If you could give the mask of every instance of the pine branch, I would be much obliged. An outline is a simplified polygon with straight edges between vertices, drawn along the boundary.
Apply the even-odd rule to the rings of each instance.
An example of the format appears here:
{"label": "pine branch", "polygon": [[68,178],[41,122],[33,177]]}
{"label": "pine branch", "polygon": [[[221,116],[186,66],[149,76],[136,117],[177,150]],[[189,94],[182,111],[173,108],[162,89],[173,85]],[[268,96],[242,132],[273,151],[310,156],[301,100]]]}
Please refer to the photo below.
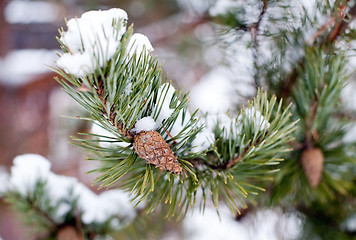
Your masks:
{"label": "pine branch", "polygon": [[[124,129],[124,128],[123,124],[119,121],[116,122],[117,117],[117,113],[114,111],[114,107],[113,106],[110,110],[110,115],[108,116],[106,116],[114,127],[116,127],[119,133],[124,136],[131,140],[133,139],[133,132],[129,131],[132,129]],[[98,82],[98,86],[96,90],[97,93],[99,98],[101,101],[103,106],[107,106],[107,100],[106,91],[105,91],[103,79],[101,79],[100,76],[97,80]],[[103,114],[105,114],[105,110],[103,107]]]}
{"label": "pine branch", "polygon": [[[33,199],[28,199],[28,202],[31,207],[32,208],[33,208],[37,215],[42,216],[51,226],[49,228],[51,232],[57,230],[57,225],[55,221],[48,215],[46,211],[44,211],[39,207],[36,205]],[[27,200],[25,199],[17,199],[20,201],[24,202]]]}
{"label": "pine branch", "polygon": [[261,0],[262,5],[262,9],[259,16],[258,17],[258,21],[250,26],[249,29],[251,37],[252,46],[253,50],[253,63],[255,71],[254,75],[254,79],[256,87],[261,87],[260,78],[258,71],[258,49],[259,45],[258,41],[258,37],[260,29],[260,24],[267,10],[268,5],[268,1],[266,0]]}
{"label": "pine branch", "polygon": [[51,216],[55,210],[52,206],[49,205],[49,196],[45,192],[45,183],[41,181],[37,181],[34,188],[34,191],[24,195],[16,190],[10,191],[6,193],[5,200],[18,212],[25,217],[21,218],[26,225],[30,225],[32,227],[37,231],[48,232],[52,233],[58,230],[58,225]]}
{"label": "pine branch", "polygon": [[[321,39],[319,46],[330,45],[335,44],[336,39],[343,34],[348,27],[350,23],[356,16],[356,4],[345,14],[346,5],[342,4],[337,13],[337,17],[331,16],[330,18],[310,39],[305,42],[305,46],[310,46],[315,47],[314,45],[318,39]],[[304,60],[304,56],[302,59],[298,60],[297,64],[295,64],[296,67],[289,73],[279,88],[276,93],[278,97],[283,98],[287,98],[290,96],[292,89],[295,84],[296,80],[298,76],[298,68],[302,68],[305,64]],[[322,33],[326,32],[326,31],[330,33],[326,35]],[[323,48],[328,52],[329,48]],[[334,24],[333,28],[329,28]],[[350,19],[345,19],[349,17],[350,15]]]}
{"label": "pine branch", "polygon": [[[345,129],[344,122],[337,118],[338,113],[342,108],[340,101],[341,92],[344,86],[346,77],[345,64],[345,58],[340,51],[337,55],[325,54],[323,49],[306,51],[305,58],[305,67],[298,72],[298,79],[292,93],[293,101],[295,104],[295,113],[300,119],[300,127],[296,135],[296,138],[300,144],[294,153],[290,155],[290,161],[284,163],[283,167],[276,180],[272,196],[272,201],[280,202],[283,199],[288,202],[301,202],[308,207],[316,201],[321,202],[328,202],[333,201],[338,194],[345,196],[353,186],[352,181],[353,168],[352,165],[356,164],[356,158],[353,156],[348,156],[350,150],[349,146],[341,141],[345,133]],[[310,161],[317,161],[322,163],[321,167],[316,168],[311,172],[315,176],[320,175],[322,179],[312,183],[305,160],[305,152],[311,150],[315,153]],[[288,194],[294,195],[294,199],[289,199]]]}
{"label": "pine branch", "polygon": [[[54,70],[64,78],[56,80],[62,85],[67,93],[91,113],[93,121],[115,137],[87,134],[95,139],[75,138],[76,144],[92,152],[93,156],[89,160],[102,161],[102,166],[92,171],[102,173],[94,182],[105,188],[118,187],[131,191],[133,201],[139,202],[146,201],[146,212],[153,212],[159,204],[169,204],[168,215],[182,217],[195,205],[198,191],[211,192],[211,197],[217,206],[219,198],[223,199],[233,211],[239,210],[239,205],[246,205],[248,195],[263,191],[258,182],[270,180],[273,173],[278,170],[270,166],[279,165],[281,153],[291,150],[287,144],[292,139],[291,134],[295,129],[296,122],[290,122],[289,108],[282,109],[282,102],[273,97],[269,100],[266,93],[259,90],[255,99],[225,126],[218,124],[204,129],[202,122],[196,117],[197,110],[191,116],[188,112],[188,95],[176,90],[168,83],[162,84],[161,70],[156,58],[151,57],[146,51],[130,54],[129,43],[133,35],[131,26],[122,36],[116,52],[103,66],[99,67],[99,59],[94,59],[94,72],[80,77],[69,74],[59,68]],[[203,130],[211,133],[214,137],[212,144],[203,150],[195,151],[195,140],[201,136]],[[156,129],[139,131],[137,127],[144,118],[148,118],[155,123]],[[201,206],[206,204],[206,194],[199,202]],[[63,50],[68,52],[65,44],[60,41]],[[78,88],[86,90],[78,92]]]}

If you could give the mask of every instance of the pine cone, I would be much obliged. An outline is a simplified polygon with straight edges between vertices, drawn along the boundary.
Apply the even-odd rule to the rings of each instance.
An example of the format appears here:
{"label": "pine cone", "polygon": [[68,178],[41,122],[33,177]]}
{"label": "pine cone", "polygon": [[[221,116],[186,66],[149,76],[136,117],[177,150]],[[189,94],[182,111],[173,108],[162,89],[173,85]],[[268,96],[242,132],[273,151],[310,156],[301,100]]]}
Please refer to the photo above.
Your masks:
{"label": "pine cone", "polygon": [[147,163],[154,164],[162,170],[167,170],[173,173],[179,174],[182,172],[182,168],[173,152],[163,138],[158,132],[153,130],[154,131],[142,131],[137,135],[134,138],[133,146],[136,152],[139,156],[147,161]]}
{"label": "pine cone", "polygon": [[324,156],[322,151],[318,148],[310,148],[312,149],[307,149],[302,152],[301,157],[301,162],[306,176],[311,187],[314,188],[318,186],[320,182],[322,174],[324,161]]}

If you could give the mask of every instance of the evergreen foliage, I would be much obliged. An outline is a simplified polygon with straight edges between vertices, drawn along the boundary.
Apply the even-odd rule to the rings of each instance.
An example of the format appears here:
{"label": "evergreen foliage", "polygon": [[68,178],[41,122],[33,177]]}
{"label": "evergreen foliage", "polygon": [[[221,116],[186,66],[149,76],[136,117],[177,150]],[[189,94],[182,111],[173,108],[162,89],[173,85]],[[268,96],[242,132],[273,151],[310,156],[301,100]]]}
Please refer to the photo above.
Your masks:
{"label": "evergreen foliage", "polygon": [[[106,235],[114,230],[110,224],[111,218],[101,224],[97,222],[89,224],[84,223],[81,219],[80,213],[81,209],[77,205],[77,197],[69,190],[67,197],[54,202],[46,190],[47,181],[39,179],[36,183],[33,190],[24,194],[15,189],[8,191],[6,195],[6,201],[12,204],[13,209],[17,211],[21,216],[20,218],[26,226],[31,227],[31,233],[38,239],[58,239],[58,234],[66,227],[71,226],[75,228],[77,232],[76,234],[78,238],[93,239],[96,237]],[[61,210],[60,205],[69,205],[62,217],[58,217],[58,211]]]}
{"label": "evergreen foliage", "polygon": [[[265,190],[257,185],[259,181],[270,179],[280,161],[280,153],[291,150],[287,143],[291,139],[290,135],[296,123],[290,121],[289,108],[282,109],[282,101],[277,101],[275,96],[268,100],[267,94],[260,90],[254,100],[235,117],[231,121],[231,127],[220,126],[218,122],[215,128],[215,141],[209,148],[200,152],[195,151],[194,140],[204,128],[202,120],[196,117],[197,111],[190,115],[187,108],[189,95],[176,90],[172,96],[167,96],[171,85],[162,81],[161,70],[157,60],[149,56],[145,51],[139,55],[135,53],[131,58],[128,53],[127,44],[132,34],[132,26],[123,36],[120,45],[112,59],[102,68],[97,68],[95,72],[84,78],[70,75],[59,68],[55,71],[63,77],[57,79],[62,85],[65,91],[91,113],[91,121],[96,122],[107,131],[115,135],[114,139],[103,136],[92,136],[97,138],[74,139],[80,145],[94,154],[88,159],[103,162],[102,166],[94,171],[102,174],[94,181],[102,187],[119,187],[129,190],[138,203],[145,200],[148,212],[153,211],[160,203],[169,204],[168,215],[181,217],[185,215],[188,209],[198,202],[204,206],[207,196],[210,194],[217,208],[219,198],[224,199],[232,210],[237,211],[248,200],[247,196]],[[179,175],[172,174],[166,171],[160,171],[139,158],[132,146],[133,130],[136,122],[142,118],[152,116],[156,122],[166,101],[173,112],[157,129],[172,149],[183,169],[183,173]],[[101,146],[100,141],[122,142],[131,144],[123,146],[118,144]],[[180,129],[174,137],[169,132],[178,125]],[[66,46],[61,42],[63,51],[67,51]],[[202,191],[202,200],[197,194]],[[84,87],[86,91],[77,90]]]}
{"label": "evergreen foliage", "polygon": [[[346,221],[355,214],[355,168],[356,164],[355,143],[345,142],[343,139],[350,130],[350,123],[354,123],[353,113],[346,108],[342,100],[342,91],[345,86],[352,76],[348,68],[349,57],[353,55],[354,28],[348,26],[355,17],[356,8],[354,2],[348,1],[315,1],[315,9],[302,8],[301,11],[295,6],[287,4],[291,1],[262,1],[261,15],[268,24],[263,24],[259,21],[249,27],[241,27],[241,23],[234,26],[236,35],[250,34],[254,36],[251,26],[258,29],[258,35],[251,39],[257,40],[257,44],[250,44],[256,54],[254,63],[255,73],[259,81],[258,85],[267,86],[270,94],[276,94],[278,98],[283,98],[287,104],[292,104],[292,114],[294,119],[299,119],[298,128],[294,133],[295,140],[290,143],[294,150],[282,156],[287,160],[281,163],[281,171],[277,173],[268,195],[260,196],[259,201],[261,205],[265,205],[267,200],[273,206],[283,206],[289,210],[293,208],[305,214],[304,233],[300,239],[312,239],[320,237],[324,239],[354,239],[355,235],[345,227]],[[314,148],[322,150],[323,162],[322,179],[316,188],[311,187],[301,163],[301,156],[304,150]],[[264,50],[259,47],[264,43],[276,50],[268,57],[260,53]],[[231,21],[227,20],[222,22],[219,16],[219,22],[231,27]],[[283,13],[282,15],[274,14],[274,11]]]}

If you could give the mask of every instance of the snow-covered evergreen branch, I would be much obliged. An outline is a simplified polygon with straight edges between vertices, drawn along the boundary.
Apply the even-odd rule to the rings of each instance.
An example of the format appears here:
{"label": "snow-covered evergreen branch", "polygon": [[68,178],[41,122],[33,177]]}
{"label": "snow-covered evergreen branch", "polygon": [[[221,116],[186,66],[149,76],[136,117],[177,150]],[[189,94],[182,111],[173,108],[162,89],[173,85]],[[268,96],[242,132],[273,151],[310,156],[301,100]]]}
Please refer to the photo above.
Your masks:
{"label": "snow-covered evergreen branch", "polygon": [[[108,11],[84,13],[81,18],[68,21],[68,32],[62,31],[59,41],[64,52],[57,61],[58,67],[57,71],[63,78],[58,80],[63,86],[66,92],[91,113],[93,122],[105,130],[106,134],[91,134],[95,139],[74,139],[83,147],[93,152],[95,156],[89,159],[103,161],[102,167],[92,170],[102,173],[95,181],[106,188],[115,186],[129,190],[133,193],[133,199],[146,202],[148,211],[153,211],[160,202],[170,204],[169,214],[179,216],[186,213],[189,207],[194,205],[198,191],[210,191],[216,206],[220,195],[227,202],[232,210],[238,210],[250,193],[263,189],[255,185],[258,181],[269,178],[276,169],[270,166],[278,164],[281,152],[290,150],[287,144],[294,129],[294,123],[289,121],[288,109],[282,110],[282,102],[277,102],[275,97],[269,100],[263,90],[259,91],[256,98],[235,117],[226,116],[224,121],[215,116],[197,119],[197,110],[191,115],[188,110],[188,94],[184,94],[177,90],[169,83],[162,83],[160,65],[149,53],[153,50],[147,38],[141,35],[133,34],[133,27],[125,28],[127,15],[118,9],[112,9]],[[78,56],[83,57],[90,56],[91,61],[77,60],[73,67],[66,59]],[[80,34],[83,29],[91,29],[91,33]],[[201,202],[204,205],[206,200],[205,194]],[[96,24],[91,25],[95,18]]]}

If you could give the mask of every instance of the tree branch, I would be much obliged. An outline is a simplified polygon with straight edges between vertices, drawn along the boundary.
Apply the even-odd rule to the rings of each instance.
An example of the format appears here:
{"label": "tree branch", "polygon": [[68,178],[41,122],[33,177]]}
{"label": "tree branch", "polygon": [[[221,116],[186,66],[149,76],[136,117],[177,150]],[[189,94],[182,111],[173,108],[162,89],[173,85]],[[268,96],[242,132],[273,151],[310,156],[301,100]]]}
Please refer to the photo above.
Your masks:
{"label": "tree branch", "polygon": [[[123,128],[123,124],[120,122],[115,122],[116,116],[117,115],[116,112],[111,109],[110,114],[110,116],[108,116],[109,121],[113,124],[112,125],[116,127],[119,133],[128,138],[131,140],[134,137],[132,132],[130,130],[126,129]],[[105,96],[104,81],[100,78],[98,81],[99,85],[97,89],[96,90],[97,93],[104,106],[106,106],[107,100],[107,96]],[[104,108],[103,110],[103,114],[105,114]]]}
{"label": "tree branch", "polygon": [[255,71],[254,76],[255,85],[256,87],[260,87],[261,85],[259,76],[258,71],[258,48],[259,46],[258,39],[257,39],[261,21],[262,21],[263,17],[266,12],[268,4],[267,0],[261,0],[262,4],[262,9],[258,18],[258,20],[257,22],[250,25],[249,28],[250,33],[252,42],[253,56],[253,63]]}
{"label": "tree branch", "polygon": [[21,201],[28,201],[37,214],[45,218],[50,224],[51,231],[56,231],[58,227],[57,225],[51,217],[45,212],[36,205],[33,200],[29,199],[24,199]]}
{"label": "tree branch", "polygon": [[[336,23],[328,36],[324,38],[323,43],[326,44],[333,44],[337,38],[339,36],[343,34],[349,25],[352,19],[356,18],[356,4],[350,9],[348,13],[345,13],[346,5],[342,4],[338,12],[338,17],[333,17],[322,26],[313,36],[313,37],[305,42],[306,45],[310,45],[314,43],[328,28],[336,22]],[[304,58],[300,59],[295,68],[289,73],[282,85],[276,93],[278,97],[282,98],[286,98],[290,96],[291,91],[298,76],[298,68],[303,66],[304,62]],[[345,19],[349,14],[350,18],[347,22]]]}

